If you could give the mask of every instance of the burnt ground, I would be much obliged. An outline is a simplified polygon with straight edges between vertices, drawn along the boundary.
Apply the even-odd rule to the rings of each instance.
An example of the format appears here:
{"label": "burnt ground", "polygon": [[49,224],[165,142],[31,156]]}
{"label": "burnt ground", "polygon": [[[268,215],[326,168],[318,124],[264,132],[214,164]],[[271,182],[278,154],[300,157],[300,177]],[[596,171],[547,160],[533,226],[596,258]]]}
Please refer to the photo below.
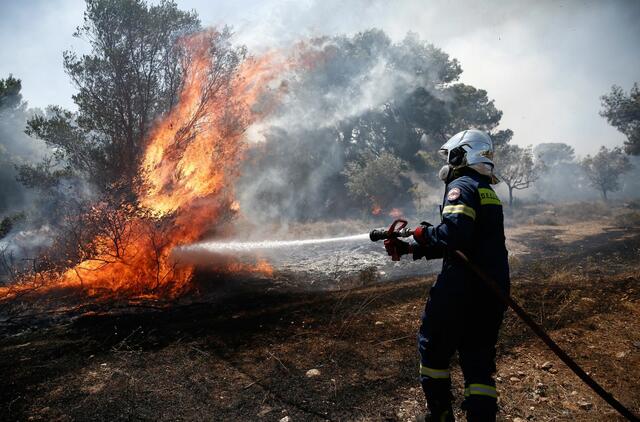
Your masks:
{"label": "burnt ground", "polygon": [[[21,321],[5,325],[0,347],[0,419],[44,421],[191,420],[254,420],[277,421],[289,415],[291,421],[336,420],[411,420],[424,406],[417,378],[415,335],[427,292],[435,277],[409,278],[381,283],[371,279],[367,285],[334,291],[307,291],[288,289],[267,280],[217,280],[201,274],[199,282],[216,300],[172,306],[136,305],[73,313],[49,323]],[[510,231],[514,296],[591,375],[636,413],[640,412],[640,227],[605,227],[587,222],[579,225],[526,225]],[[622,419],[570,372],[510,311],[500,336],[497,381],[500,394],[500,420],[570,421],[609,421]],[[454,383],[459,387],[455,397],[460,402],[461,376],[454,361]],[[309,369],[318,369],[318,376],[306,376]]]}

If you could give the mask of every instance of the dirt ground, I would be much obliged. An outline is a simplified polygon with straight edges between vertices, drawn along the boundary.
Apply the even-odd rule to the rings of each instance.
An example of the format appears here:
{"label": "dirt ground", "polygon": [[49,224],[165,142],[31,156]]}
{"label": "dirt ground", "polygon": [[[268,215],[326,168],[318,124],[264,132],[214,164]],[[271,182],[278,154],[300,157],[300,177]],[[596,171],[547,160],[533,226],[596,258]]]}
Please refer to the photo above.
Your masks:
{"label": "dirt ground", "polygon": [[[410,421],[425,407],[417,377],[416,333],[425,298],[435,276],[406,278],[384,283],[371,280],[366,286],[330,291],[309,291],[286,289],[267,280],[231,280],[200,275],[199,284],[209,289],[209,299],[184,305],[119,304],[108,311],[100,308],[43,320],[16,320],[3,326],[0,347],[0,419],[42,421],[149,421],[210,420],[309,421]],[[640,226],[618,226],[613,218],[568,225],[555,218],[553,224],[517,224],[508,230],[512,269],[513,295],[590,374],[636,414],[640,412]],[[500,398],[500,421],[613,421],[622,419],[583,384],[509,311],[500,336],[497,381]],[[457,402],[461,401],[462,377],[455,361],[453,375]]]}

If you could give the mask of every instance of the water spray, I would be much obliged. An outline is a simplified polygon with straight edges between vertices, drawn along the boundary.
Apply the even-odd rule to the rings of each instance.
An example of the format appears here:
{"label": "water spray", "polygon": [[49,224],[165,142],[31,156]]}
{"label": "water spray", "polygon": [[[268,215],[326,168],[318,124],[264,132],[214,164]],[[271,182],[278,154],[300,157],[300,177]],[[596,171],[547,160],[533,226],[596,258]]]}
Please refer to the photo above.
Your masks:
{"label": "water spray", "polygon": [[238,253],[246,252],[263,251],[277,249],[286,249],[303,246],[317,245],[331,243],[342,243],[366,240],[370,237],[368,233],[340,237],[294,240],[275,240],[247,242],[235,241],[206,241],[176,248],[176,253],[203,252],[220,253],[220,254],[233,252]]}

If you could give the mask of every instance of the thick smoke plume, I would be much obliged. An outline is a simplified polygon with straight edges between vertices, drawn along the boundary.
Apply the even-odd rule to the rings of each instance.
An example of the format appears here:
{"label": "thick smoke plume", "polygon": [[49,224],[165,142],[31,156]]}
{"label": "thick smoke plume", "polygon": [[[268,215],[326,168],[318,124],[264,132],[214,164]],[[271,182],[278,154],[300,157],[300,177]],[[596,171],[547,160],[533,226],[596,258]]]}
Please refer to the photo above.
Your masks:
{"label": "thick smoke plume", "polygon": [[[282,102],[272,117],[251,128],[248,135],[255,148],[253,159],[247,160],[242,170],[243,177],[238,188],[240,205],[251,221],[281,223],[338,217],[357,216],[361,207],[346,191],[344,172],[347,162],[361,160],[367,154],[378,155],[385,151],[401,153],[405,150],[417,152],[430,135],[411,128],[407,121],[405,134],[393,133],[392,129],[403,117],[394,115],[398,108],[405,107],[408,98],[419,89],[446,108],[451,96],[444,87],[450,81],[445,74],[456,70],[458,64],[441,51],[411,34],[399,43],[394,43],[381,31],[371,30],[352,36],[322,37],[297,45],[295,55],[306,65],[290,72]],[[399,195],[402,206],[410,197]]]}

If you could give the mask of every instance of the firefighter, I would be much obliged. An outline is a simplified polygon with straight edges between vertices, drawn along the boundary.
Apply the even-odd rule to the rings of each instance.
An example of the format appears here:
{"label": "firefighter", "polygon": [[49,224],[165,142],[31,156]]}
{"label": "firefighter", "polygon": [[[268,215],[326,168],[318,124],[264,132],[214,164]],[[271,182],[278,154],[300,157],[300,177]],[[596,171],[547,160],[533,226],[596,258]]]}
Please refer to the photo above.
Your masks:
{"label": "firefighter", "polygon": [[493,148],[491,139],[486,133],[476,130],[466,130],[455,135],[441,147],[439,154],[448,161],[439,174],[446,185],[441,214],[441,222],[436,227],[424,222],[416,228],[411,243],[392,238],[384,244],[388,253],[413,254],[413,260],[443,258],[442,270],[430,291],[422,318],[418,336],[420,359],[420,379],[429,411],[425,421],[454,421],[449,366],[452,355],[457,351],[465,382],[464,401],[462,406],[469,422],[495,421],[497,410],[497,396],[493,374],[495,370],[495,346],[505,307],[473,272],[468,269],[448,250],[459,249],[473,262],[498,282],[503,291],[508,295],[510,284],[507,251],[505,245],[502,204],[491,186],[499,181],[493,174]]}

